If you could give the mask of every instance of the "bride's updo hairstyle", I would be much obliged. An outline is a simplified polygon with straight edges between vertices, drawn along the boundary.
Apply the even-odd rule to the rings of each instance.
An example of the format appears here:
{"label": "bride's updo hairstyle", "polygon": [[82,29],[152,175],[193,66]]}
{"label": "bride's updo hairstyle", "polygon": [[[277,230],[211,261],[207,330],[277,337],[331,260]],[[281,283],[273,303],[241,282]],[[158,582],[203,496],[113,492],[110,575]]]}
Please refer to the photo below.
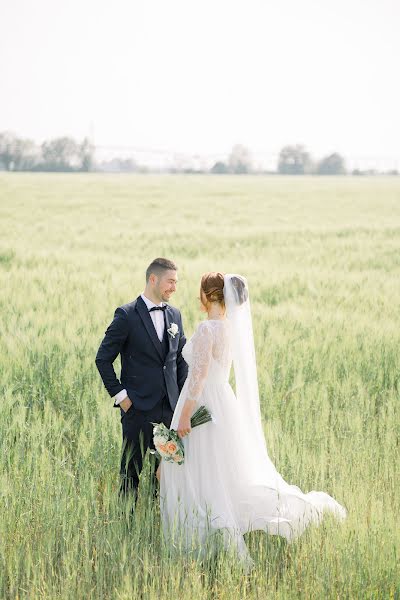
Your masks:
{"label": "bride's updo hairstyle", "polygon": [[230,278],[234,292],[235,301],[239,305],[241,305],[247,301],[248,297],[248,291],[245,282],[242,277],[238,276],[234,276]]}
{"label": "bride's updo hairstyle", "polygon": [[224,295],[224,274],[220,272],[209,272],[203,274],[200,287],[206,297],[207,301],[211,303],[216,302],[220,303],[225,308]]}

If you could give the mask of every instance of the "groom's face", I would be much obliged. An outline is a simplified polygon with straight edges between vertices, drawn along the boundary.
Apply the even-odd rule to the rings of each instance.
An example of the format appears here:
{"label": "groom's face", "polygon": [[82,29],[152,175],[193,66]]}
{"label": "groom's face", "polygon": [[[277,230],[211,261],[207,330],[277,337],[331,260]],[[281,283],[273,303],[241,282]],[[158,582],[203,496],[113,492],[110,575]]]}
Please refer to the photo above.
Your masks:
{"label": "groom's face", "polygon": [[161,301],[168,302],[172,294],[176,291],[177,283],[178,283],[177,272],[174,270],[165,270],[161,275],[156,278],[155,287],[155,291],[159,297]]}

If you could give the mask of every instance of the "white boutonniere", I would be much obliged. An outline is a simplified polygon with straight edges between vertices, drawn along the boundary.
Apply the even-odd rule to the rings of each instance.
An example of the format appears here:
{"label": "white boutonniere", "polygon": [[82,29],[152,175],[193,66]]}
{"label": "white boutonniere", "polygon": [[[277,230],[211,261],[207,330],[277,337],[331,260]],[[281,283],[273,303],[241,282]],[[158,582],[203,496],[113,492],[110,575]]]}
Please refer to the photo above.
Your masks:
{"label": "white boutonniere", "polygon": [[179,328],[178,328],[177,324],[173,323],[171,323],[170,328],[167,329],[167,332],[172,336],[170,337],[175,338],[176,334],[179,332]]}

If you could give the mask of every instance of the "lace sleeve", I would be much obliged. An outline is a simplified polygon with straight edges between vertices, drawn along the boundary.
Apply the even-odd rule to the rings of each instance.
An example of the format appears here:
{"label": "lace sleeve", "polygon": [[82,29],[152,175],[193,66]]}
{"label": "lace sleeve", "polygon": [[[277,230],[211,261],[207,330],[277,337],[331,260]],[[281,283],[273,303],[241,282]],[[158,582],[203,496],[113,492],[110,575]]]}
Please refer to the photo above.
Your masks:
{"label": "lace sleeve", "polygon": [[201,322],[195,334],[192,339],[192,363],[188,375],[188,394],[187,399],[196,401],[199,399],[205,383],[211,359],[213,339],[211,330],[206,322]]}

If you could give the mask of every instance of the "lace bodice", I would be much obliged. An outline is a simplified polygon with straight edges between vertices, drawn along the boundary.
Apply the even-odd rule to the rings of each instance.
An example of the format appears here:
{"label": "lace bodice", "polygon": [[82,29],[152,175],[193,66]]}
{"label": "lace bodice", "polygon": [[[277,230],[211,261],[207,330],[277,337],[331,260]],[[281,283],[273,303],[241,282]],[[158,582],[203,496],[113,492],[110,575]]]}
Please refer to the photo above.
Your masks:
{"label": "lace bodice", "polygon": [[231,351],[229,322],[227,318],[220,320],[214,320],[208,319],[200,323],[195,332],[185,345],[182,351],[182,354],[189,367],[187,382],[187,398],[197,401],[208,381],[215,383],[219,381],[224,382],[228,381],[232,362]]}

